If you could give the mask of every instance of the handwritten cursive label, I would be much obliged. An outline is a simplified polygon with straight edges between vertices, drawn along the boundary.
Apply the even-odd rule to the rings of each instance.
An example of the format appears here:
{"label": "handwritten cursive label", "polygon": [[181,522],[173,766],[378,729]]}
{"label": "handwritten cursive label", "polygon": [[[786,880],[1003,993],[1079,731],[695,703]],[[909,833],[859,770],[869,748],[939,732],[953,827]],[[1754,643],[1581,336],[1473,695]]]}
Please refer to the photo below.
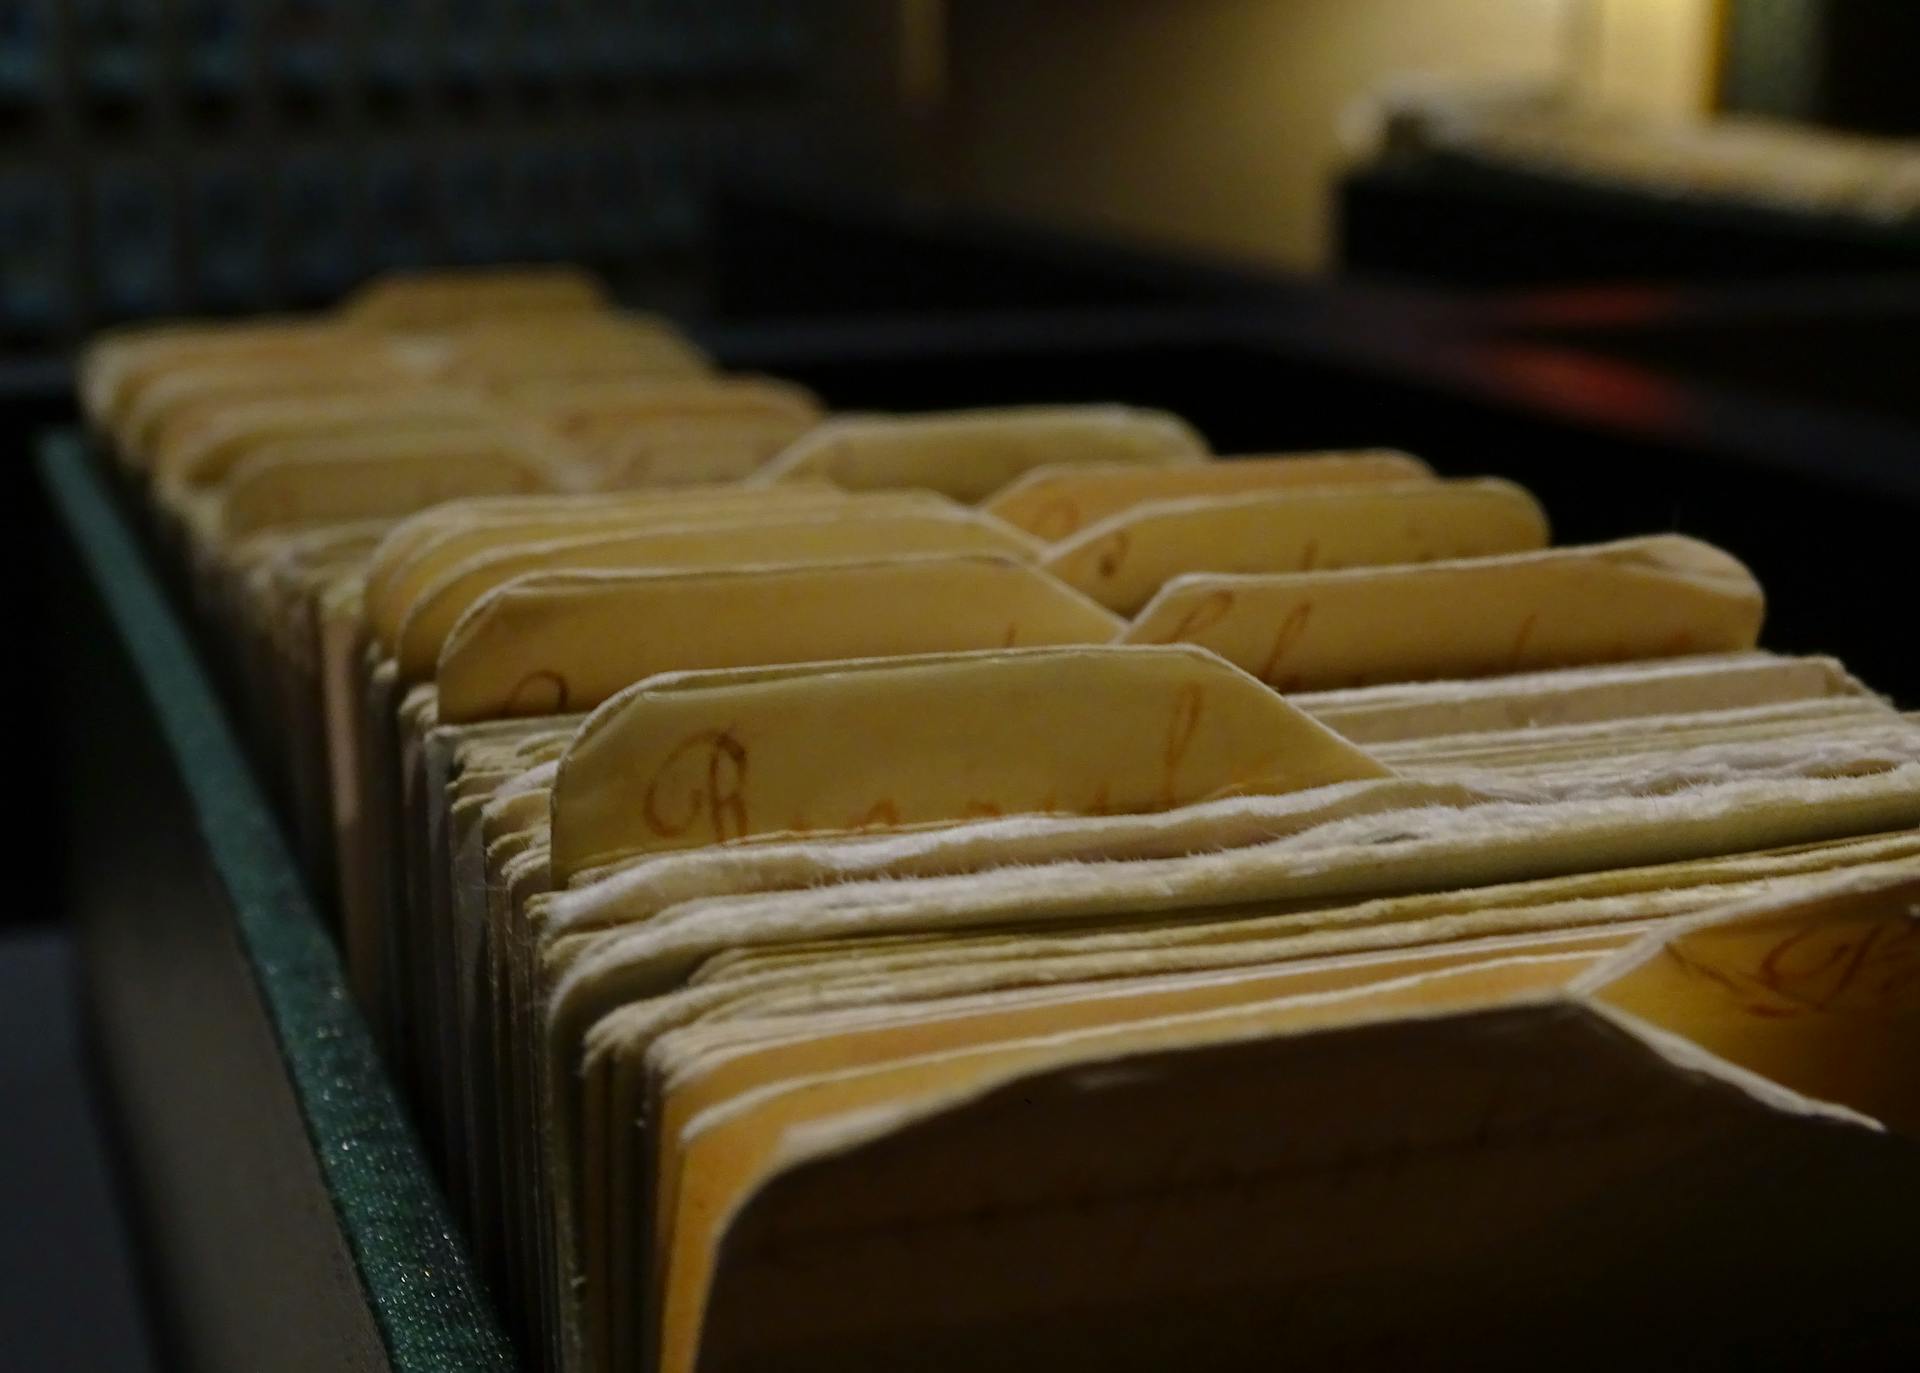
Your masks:
{"label": "handwritten cursive label", "polygon": [[1779,938],[1759,952],[1730,960],[1717,956],[1711,943],[1699,949],[1671,948],[1669,954],[1690,972],[1722,986],[1749,1014],[1773,1020],[1817,1013],[1896,1013],[1910,1007],[1920,984],[1920,921],[1907,916],[1816,924]]}
{"label": "handwritten cursive label", "polygon": [[1068,496],[1054,496],[1035,509],[1029,519],[1029,531],[1043,540],[1058,541],[1077,531],[1081,523],[1081,516],[1076,502]]}
{"label": "handwritten cursive label", "polygon": [[1170,643],[1193,641],[1200,634],[1225,618],[1231,611],[1235,603],[1234,592],[1223,588],[1211,591],[1192,606],[1182,617],[1173,629],[1161,642]]}
{"label": "handwritten cursive label", "polygon": [[642,819],[657,836],[679,839],[705,818],[716,842],[744,836],[750,831],[745,792],[748,770],[748,750],[729,730],[700,730],[686,737],[668,753],[650,781],[642,801]]}
{"label": "handwritten cursive label", "polygon": [[514,687],[509,695],[507,709],[509,714],[525,715],[556,714],[564,712],[570,700],[570,688],[565,676],[551,670],[536,670],[522,678]]}
{"label": "handwritten cursive label", "polygon": [[1191,745],[1199,725],[1204,705],[1204,689],[1197,683],[1185,683],[1176,690],[1162,757],[1162,804],[1169,809],[1178,803],[1177,773],[1180,765]]}
{"label": "handwritten cursive label", "polygon": [[1304,635],[1312,615],[1313,605],[1312,601],[1304,601],[1290,609],[1277,629],[1268,654],[1258,675],[1269,684],[1282,691],[1299,689],[1301,679],[1297,676],[1281,677],[1280,672],[1282,664]]}

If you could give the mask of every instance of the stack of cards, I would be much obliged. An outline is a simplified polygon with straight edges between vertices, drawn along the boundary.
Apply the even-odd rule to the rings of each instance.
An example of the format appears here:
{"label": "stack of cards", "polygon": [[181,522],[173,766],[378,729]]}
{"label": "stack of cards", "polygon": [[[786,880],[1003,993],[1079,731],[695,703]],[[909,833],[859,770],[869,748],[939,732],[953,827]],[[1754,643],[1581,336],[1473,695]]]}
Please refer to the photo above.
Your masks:
{"label": "stack of cards", "polygon": [[1775,1247],[1910,1245],[1912,1212],[1861,1201],[1912,1189],[1920,1097],[1901,1056],[1920,1047],[1920,726],[1827,659],[1762,651],[1763,591],[1733,555],[1677,534],[1554,548],[1538,503],[1507,481],[1445,478],[1396,451],[1220,458],[1177,416],[1111,406],[835,418],[790,383],[724,376],[663,322],[614,313],[578,275],[530,272],[405,279],[379,284],[324,319],[149,329],[102,339],[83,369],[88,414],[147,496],[158,538],[176,551],[317,879],[335,893],[352,985],[410,1096],[476,1256],[539,1366],[574,1370],[1326,1363],[1447,1321],[1487,1339],[1606,1309],[1623,1270],[1708,1272],[1693,1301],[1754,1301],[1766,1256],[1723,1217],[1765,1204],[1784,1178],[1819,1199],[1775,1214]]}

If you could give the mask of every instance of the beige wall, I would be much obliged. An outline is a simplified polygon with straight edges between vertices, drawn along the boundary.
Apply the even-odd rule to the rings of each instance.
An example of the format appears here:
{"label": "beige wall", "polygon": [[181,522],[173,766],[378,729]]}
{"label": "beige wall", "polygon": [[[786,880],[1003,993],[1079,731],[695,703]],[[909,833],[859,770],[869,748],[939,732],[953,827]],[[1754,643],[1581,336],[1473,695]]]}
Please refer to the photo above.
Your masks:
{"label": "beige wall", "polygon": [[[990,207],[1297,267],[1319,266],[1328,254],[1328,185],[1341,160],[1340,125],[1352,102],[1392,80],[1413,76],[1469,80],[1576,81],[1622,102],[1657,108],[1693,108],[1704,86],[1713,0],[947,0],[948,74],[934,152],[951,195]],[[1573,59],[1583,23],[1587,34],[1585,71]]]}
{"label": "beige wall", "polygon": [[1710,0],[1591,0],[1586,22],[1590,35],[1574,71],[1577,87],[1598,103],[1664,116],[1687,117],[1707,113],[1717,73],[1721,5]]}

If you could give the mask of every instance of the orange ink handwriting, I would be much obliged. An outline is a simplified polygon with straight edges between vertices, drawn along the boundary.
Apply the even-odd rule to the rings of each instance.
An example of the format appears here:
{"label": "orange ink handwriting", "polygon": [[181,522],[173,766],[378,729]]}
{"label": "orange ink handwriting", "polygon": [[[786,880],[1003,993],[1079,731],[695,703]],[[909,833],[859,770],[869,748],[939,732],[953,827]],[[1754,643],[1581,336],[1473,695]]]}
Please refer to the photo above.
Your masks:
{"label": "orange ink handwriting", "polygon": [[1200,633],[1218,623],[1232,610],[1235,600],[1234,593],[1223,588],[1208,593],[1190,608],[1173,629],[1161,642],[1169,643],[1194,641]]}
{"label": "orange ink handwriting", "polygon": [[1807,1009],[1826,1010],[1841,1002],[1875,1004],[1904,988],[1914,974],[1920,945],[1914,922],[1910,918],[1896,924],[1884,921],[1850,923],[1837,929],[1808,929],[1780,942],[1762,959],[1757,979],[1769,990]]}
{"label": "orange ink handwriting", "polygon": [[1702,951],[1673,945],[1665,952],[1685,970],[1719,986],[1748,1014],[1767,1019],[1786,1019],[1813,1013],[1898,1014],[1920,976],[1920,923],[1909,917],[1819,923],[1796,931],[1773,944],[1750,965],[1744,956],[1729,964],[1710,943]]}
{"label": "orange ink handwriting", "polygon": [[1048,541],[1059,540],[1073,533],[1080,527],[1081,519],[1077,505],[1070,497],[1056,496],[1039,506],[1030,517],[1029,528],[1034,535]]}
{"label": "orange ink handwriting", "polygon": [[744,793],[748,763],[748,750],[727,730],[707,729],[689,735],[668,753],[648,785],[642,801],[642,819],[657,836],[671,838],[685,835],[705,814],[716,842],[748,833],[748,815]]}
{"label": "orange ink handwriting", "polygon": [[1512,643],[1509,656],[1509,667],[1515,669],[1521,666],[1527,646],[1536,628],[1539,617],[1538,612],[1532,612],[1525,617],[1518,628]]}
{"label": "orange ink handwriting", "polygon": [[1270,651],[1258,675],[1268,683],[1282,689],[1290,689],[1297,683],[1297,679],[1291,679],[1284,685],[1276,678],[1281,664],[1303,636],[1311,618],[1313,602],[1304,601],[1290,609],[1276,632]]}
{"label": "orange ink handwriting", "polygon": [[555,714],[564,712],[570,699],[569,684],[563,675],[550,670],[536,670],[520,680],[510,693],[507,709],[510,714],[524,715]]}
{"label": "orange ink handwriting", "polygon": [[1176,782],[1177,771],[1196,734],[1204,703],[1204,690],[1198,683],[1182,684],[1175,694],[1168,733],[1163,752],[1163,802],[1168,808],[1176,804],[1177,789]]}

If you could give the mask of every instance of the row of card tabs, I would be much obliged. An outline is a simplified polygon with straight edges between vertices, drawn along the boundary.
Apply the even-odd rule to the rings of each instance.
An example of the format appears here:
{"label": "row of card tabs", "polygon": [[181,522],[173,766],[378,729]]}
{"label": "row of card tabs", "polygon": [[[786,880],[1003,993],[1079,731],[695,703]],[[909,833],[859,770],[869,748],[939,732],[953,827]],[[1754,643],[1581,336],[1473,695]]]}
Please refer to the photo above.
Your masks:
{"label": "row of card tabs", "polygon": [[1913,1171],[1920,988],[1920,726],[1827,659],[1759,651],[1763,591],[1733,555],[1677,534],[1556,548],[1532,496],[1505,480],[1443,477],[1399,451],[1221,457],[1180,417],[1108,404],[912,415],[832,414],[799,385],[724,372],[668,323],[615,310],[583,275],[544,268],[387,279],[318,317],[144,326],[97,339],[81,369],[84,410],[177,564],[318,886],[335,898],[350,983],[410,1098],[474,1256],[533,1366],[584,1373],[725,1368],[1248,1365],[1320,1360],[1447,1323],[1462,1340],[1523,1332],[1665,1264],[1749,1279],[1760,1252],[1705,1218],[1802,1185],[1823,1201],[1778,1219],[1777,1243],[1911,1244]]}

